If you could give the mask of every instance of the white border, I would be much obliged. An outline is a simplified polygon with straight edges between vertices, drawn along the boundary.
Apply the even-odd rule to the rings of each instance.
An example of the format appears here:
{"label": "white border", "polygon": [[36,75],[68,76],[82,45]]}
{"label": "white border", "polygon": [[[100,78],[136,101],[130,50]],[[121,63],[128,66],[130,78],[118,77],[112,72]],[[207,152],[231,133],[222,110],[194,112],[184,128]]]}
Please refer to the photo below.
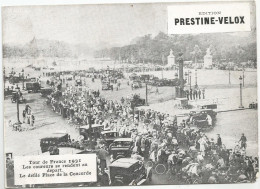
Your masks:
{"label": "white border", "polygon": [[[132,1],[126,0],[68,0],[0,0],[0,6],[8,6],[31,5],[62,5],[85,4],[108,4],[117,3],[115,4],[122,3],[120,4],[127,3],[170,3],[181,2],[185,3],[190,2],[223,2],[227,1],[231,2],[238,1],[236,2],[247,1],[255,1],[253,0],[130,0]],[[175,188],[178,189],[216,189],[220,187],[223,189],[228,189],[232,188],[241,189],[256,189],[260,188],[260,179],[258,179],[256,183],[252,184],[232,184],[226,185],[222,184],[212,185],[188,185],[190,186],[184,185],[163,185],[141,186],[137,186],[133,188],[144,188],[142,189],[149,188],[154,189],[158,187],[165,189]],[[0,175],[0,188],[4,188],[4,157],[4,153],[3,146],[4,146],[3,119],[3,90],[0,94],[1,104],[2,108],[0,110],[0,122],[0,126],[2,126],[0,130],[0,154],[1,158],[0,167],[1,168]],[[256,1],[256,28],[258,29],[260,25],[260,18],[259,2]],[[0,21],[1,25],[1,31],[0,40],[2,45],[2,12],[1,10],[0,18],[1,17]],[[257,45],[257,55],[257,59],[260,60],[260,50],[259,45]],[[257,43],[260,44],[259,30],[257,30]],[[0,78],[2,78],[2,59],[1,57],[1,65]],[[0,53],[2,58],[2,46],[0,44]],[[104,188],[118,189],[118,187],[106,187]],[[258,142],[260,142],[259,128],[258,131]],[[258,83],[260,83],[259,70],[258,71]],[[134,187],[123,186],[124,188],[129,189]],[[97,189],[100,187],[86,187],[89,188],[93,188]],[[0,82],[0,87],[2,90],[2,82]],[[258,117],[260,117],[260,111],[258,111]],[[260,91],[258,87],[258,96]],[[260,149],[260,145],[258,143],[258,148]],[[260,152],[258,149],[258,153]]]}

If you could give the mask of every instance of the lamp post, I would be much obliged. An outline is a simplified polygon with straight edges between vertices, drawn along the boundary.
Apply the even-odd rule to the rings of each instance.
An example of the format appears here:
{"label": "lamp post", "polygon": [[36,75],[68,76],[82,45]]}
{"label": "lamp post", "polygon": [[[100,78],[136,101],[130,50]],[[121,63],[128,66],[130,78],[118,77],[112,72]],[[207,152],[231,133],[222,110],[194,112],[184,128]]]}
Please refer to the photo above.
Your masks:
{"label": "lamp post", "polygon": [[189,72],[189,78],[190,90],[191,88],[191,73],[193,73],[189,70],[188,74]]}
{"label": "lamp post", "polygon": [[176,80],[178,77],[178,73],[176,71],[175,76]]}
{"label": "lamp post", "polygon": [[23,90],[25,89],[24,84],[24,69],[22,69],[22,80],[23,84],[22,82],[23,86],[22,84]]}
{"label": "lamp post", "polygon": [[195,88],[199,87],[198,86],[197,81],[197,69],[195,69]]}
{"label": "lamp post", "polygon": [[231,74],[230,69],[230,65],[229,68],[229,86],[231,84],[230,77]]}
{"label": "lamp post", "polygon": [[92,133],[91,130],[92,132],[92,117],[91,113],[88,113],[87,115],[89,127],[88,130],[90,144],[90,148],[93,149]]}
{"label": "lamp post", "polygon": [[189,81],[188,74],[186,71],[184,75],[185,75],[185,80],[187,83],[188,85],[189,83],[188,79]]}
{"label": "lamp post", "polygon": [[147,82],[145,82],[145,85],[146,89],[145,87],[146,91],[146,98],[145,103],[147,107],[148,105],[148,89]]}
{"label": "lamp post", "polygon": [[239,78],[240,82],[240,104],[239,108],[244,108],[242,104],[242,79],[244,79],[240,76]]}
{"label": "lamp post", "polygon": [[4,86],[4,90],[5,88],[5,67],[3,67],[3,74]]}
{"label": "lamp post", "polygon": [[244,86],[244,77],[245,79],[244,73],[245,69],[244,71],[244,65],[243,67],[243,71],[242,69],[243,73],[243,88]]}
{"label": "lamp post", "polygon": [[17,110],[17,123],[20,124],[21,124],[19,117],[19,105],[20,93],[19,91],[20,87],[19,89],[18,84],[15,89],[17,90],[16,95],[15,99],[16,97]]}

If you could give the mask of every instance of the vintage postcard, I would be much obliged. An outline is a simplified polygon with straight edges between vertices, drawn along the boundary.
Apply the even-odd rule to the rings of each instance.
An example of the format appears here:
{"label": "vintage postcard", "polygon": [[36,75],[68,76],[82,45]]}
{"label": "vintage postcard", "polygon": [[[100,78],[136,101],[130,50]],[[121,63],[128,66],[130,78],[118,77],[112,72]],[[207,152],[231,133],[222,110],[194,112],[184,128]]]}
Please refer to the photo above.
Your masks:
{"label": "vintage postcard", "polygon": [[115,4],[43,5],[9,6],[2,7],[3,91],[4,124],[5,188],[52,188],[100,186],[218,184],[255,183],[259,176],[258,143],[258,131],[256,9],[254,1],[222,1],[220,2],[187,2]]}

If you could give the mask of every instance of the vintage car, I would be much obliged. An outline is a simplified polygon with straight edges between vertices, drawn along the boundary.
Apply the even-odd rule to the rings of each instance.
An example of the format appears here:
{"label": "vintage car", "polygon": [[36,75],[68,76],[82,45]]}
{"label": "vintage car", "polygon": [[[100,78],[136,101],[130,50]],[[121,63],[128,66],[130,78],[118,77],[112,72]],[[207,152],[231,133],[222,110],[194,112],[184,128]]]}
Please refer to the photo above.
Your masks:
{"label": "vintage car", "polygon": [[151,181],[152,179],[152,174],[151,167],[145,168],[144,163],[141,161],[131,158],[122,158],[115,161],[109,166],[110,172],[110,177],[111,185],[115,186],[128,185],[140,185]]}
{"label": "vintage car", "polygon": [[207,115],[211,115],[210,116],[212,119],[212,123],[213,125],[216,120],[216,118],[217,112],[216,112],[211,109],[204,109],[196,111],[192,111],[190,112],[190,116],[192,119],[192,124],[195,125],[200,128],[209,128],[208,126]]}
{"label": "vintage car", "polygon": [[142,84],[141,81],[137,80],[135,80],[134,82],[133,80],[132,87],[136,89],[137,88],[142,88]]}
{"label": "vintage car", "polygon": [[130,157],[132,153],[133,143],[132,139],[130,138],[117,138],[119,139],[115,139],[111,144],[109,149],[112,155],[114,160],[117,159],[126,157]]}
{"label": "vintage car", "polygon": [[142,74],[141,76],[140,74],[140,80],[143,82],[145,82],[149,80],[150,79],[150,75],[146,74]]}
{"label": "vintage car", "polygon": [[6,88],[4,90],[4,96],[8,96],[13,94],[12,93],[14,92],[12,89]]}
{"label": "vintage car", "polygon": [[249,104],[249,109],[258,109],[258,103],[253,102]]}
{"label": "vintage car", "polygon": [[26,89],[28,92],[28,93],[32,92],[36,92],[40,91],[41,87],[39,83],[37,82],[27,82],[26,85]]}
{"label": "vintage car", "polygon": [[203,109],[195,111],[190,111],[190,114],[188,115],[192,116],[193,120],[202,120],[206,119],[208,113],[208,116],[209,114],[214,121],[216,118],[217,112],[216,112],[211,109]]}
{"label": "vintage car", "polygon": [[82,139],[87,140],[88,140],[90,135],[96,139],[101,137],[100,136],[100,135],[103,130],[104,130],[104,126],[99,124],[93,124],[90,129],[89,125],[85,125],[80,127],[79,130],[79,134],[83,136],[84,138]]}
{"label": "vintage car", "polygon": [[75,82],[75,86],[82,86],[82,82],[81,79],[76,79]]}
{"label": "vintage car", "polygon": [[56,133],[52,133],[50,136],[40,139],[40,146],[42,153],[46,152],[48,151],[50,147],[59,146],[60,143],[64,142],[68,142],[68,133],[64,132],[54,132]]}
{"label": "vintage car", "polygon": [[24,97],[22,96],[20,96],[16,93],[18,92],[12,92],[11,102],[14,103],[16,103],[18,98],[19,98],[19,103],[25,103],[26,101]]}
{"label": "vintage car", "polygon": [[131,81],[139,79],[139,76],[136,74],[134,73],[130,75],[129,78]]}
{"label": "vintage car", "polygon": [[209,104],[205,105],[203,105],[202,104],[201,109],[217,109],[217,104]]}
{"label": "vintage car", "polygon": [[136,94],[130,99],[127,99],[127,103],[129,103],[130,104],[132,108],[145,105],[145,99],[140,98],[140,96]]}
{"label": "vintage car", "polygon": [[102,90],[113,90],[113,85],[111,85],[109,81],[102,81]]}
{"label": "vintage car", "polygon": [[115,139],[119,138],[119,133],[115,131],[102,131],[101,134],[101,136],[104,141],[106,146],[109,147]]}
{"label": "vintage car", "polygon": [[66,79],[69,81],[73,80],[73,75],[67,75]]}
{"label": "vintage car", "polygon": [[18,76],[10,76],[9,79],[9,83],[14,83],[12,84],[16,83],[18,83],[23,80]]}
{"label": "vintage car", "polygon": [[41,91],[41,95],[42,97],[46,97],[52,93],[53,91],[53,89],[51,88],[42,88]]}

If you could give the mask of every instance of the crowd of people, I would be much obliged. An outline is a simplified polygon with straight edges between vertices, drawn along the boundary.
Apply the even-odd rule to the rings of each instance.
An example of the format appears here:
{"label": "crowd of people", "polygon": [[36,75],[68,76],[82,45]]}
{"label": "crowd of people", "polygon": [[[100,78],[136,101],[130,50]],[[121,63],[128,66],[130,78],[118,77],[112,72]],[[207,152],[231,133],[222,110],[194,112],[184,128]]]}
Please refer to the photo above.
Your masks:
{"label": "crowd of people", "polygon": [[[53,110],[77,125],[100,124],[109,130],[117,131],[120,137],[131,137],[133,142],[132,157],[143,161],[153,167],[156,174],[168,174],[168,179],[174,183],[221,183],[250,182],[255,181],[259,165],[257,157],[246,156],[246,138],[243,134],[240,140],[240,144],[233,149],[226,149],[219,134],[216,140],[212,138],[208,138],[207,135],[200,130],[192,127],[185,121],[178,122],[177,117],[149,109],[145,110],[132,109],[130,101],[131,97],[126,98],[122,97],[120,101],[107,100],[101,96],[100,92],[87,88],[82,88],[71,86],[67,86],[63,92],[55,91],[48,97],[48,102],[51,106]],[[104,156],[110,154],[103,151],[109,151],[109,149],[105,149],[102,139],[96,137],[94,140],[99,144],[95,146],[96,150],[100,150],[100,159],[108,161]],[[103,160],[102,166],[102,170],[106,169],[106,165]],[[194,98],[200,98],[199,90]],[[189,92],[193,97],[194,91]],[[204,92],[202,92],[202,98],[204,98]],[[163,167],[163,173],[159,170]],[[61,95],[56,94],[61,93]]]}

